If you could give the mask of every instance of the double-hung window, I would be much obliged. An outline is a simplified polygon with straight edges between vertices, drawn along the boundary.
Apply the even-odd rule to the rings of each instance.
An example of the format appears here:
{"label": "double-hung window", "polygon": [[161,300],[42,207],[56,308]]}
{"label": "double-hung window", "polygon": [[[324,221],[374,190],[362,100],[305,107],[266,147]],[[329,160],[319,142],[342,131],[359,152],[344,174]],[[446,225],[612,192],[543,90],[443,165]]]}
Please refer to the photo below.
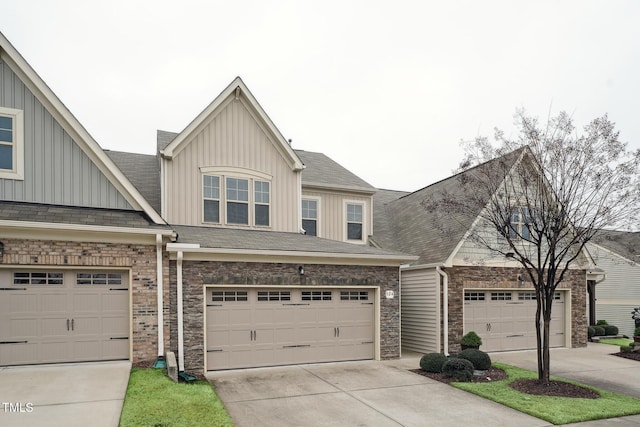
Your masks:
{"label": "double-hung window", "polygon": [[17,179],[23,179],[23,130],[23,112],[20,110],[0,107],[0,178]]}
{"label": "double-hung window", "polygon": [[204,222],[220,223],[220,176],[203,175],[203,187],[204,209]]}
{"label": "double-hung window", "polygon": [[531,224],[531,217],[528,208],[524,207],[514,207],[511,211],[510,223],[508,229],[510,239],[521,239],[528,240],[530,236],[529,224]]}
{"label": "double-hung window", "polygon": [[262,179],[256,179],[249,177],[227,176],[222,170],[220,174],[211,174],[212,170],[207,170],[202,176],[202,219],[203,223],[257,226],[270,226],[271,214],[271,198],[270,194],[271,183]]}
{"label": "double-hung window", "polygon": [[318,204],[317,200],[303,199],[302,202],[302,227],[305,231],[307,235],[317,236],[317,232],[318,230],[317,226],[318,216]]}
{"label": "double-hung window", "polygon": [[358,203],[347,203],[346,206],[347,235],[347,240],[354,241],[363,241],[363,205]]}
{"label": "double-hung window", "polygon": [[248,179],[226,177],[227,215],[227,222],[231,224],[240,224],[249,225],[249,183]]}

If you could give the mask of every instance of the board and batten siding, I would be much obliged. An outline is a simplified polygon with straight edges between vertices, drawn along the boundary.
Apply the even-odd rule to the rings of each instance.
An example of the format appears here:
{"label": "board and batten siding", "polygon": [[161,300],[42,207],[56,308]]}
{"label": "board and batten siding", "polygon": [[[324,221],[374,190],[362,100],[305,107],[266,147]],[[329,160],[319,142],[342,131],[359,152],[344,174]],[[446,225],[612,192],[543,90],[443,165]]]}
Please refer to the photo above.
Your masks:
{"label": "board and batten siding", "polygon": [[589,245],[589,250],[598,268],[604,270],[606,275],[605,280],[596,285],[596,320],[606,320],[609,324],[617,326],[621,334],[632,336],[634,329],[634,322],[631,317],[632,308],[640,306],[640,265],[630,261],[614,253],[595,245]]}
{"label": "board and batten siding", "polygon": [[122,209],[132,209],[132,207],[115,187],[108,180],[37,98],[5,62],[0,61],[0,106],[22,110],[24,121],[24,180],[0,179],[0,199],[12,201]]}
{"label": "board and batten siding", "polygon": [[[166,201],[165,205],[166,219],[169,223],[187,225],[208,225],[203,223],[202,173],[200,168],[213,167],[243,168],[249,172],[253,171],[271,176],[271,197],[270,229],[274,231],[299,232],[298,172],[293,171],[278,144],[243,99],[235,99],[231,95],[193,134],[174,155],[172,160],[164,159]],[[239,176],[230,172],[229,176]]]}
{"label": "board and batten siding", "polygon": [[426,268],[411,270],[401,270],[401,339],[402,349],[424,353],[441,352],[440,326],[441,310],[439,278],[435,268]]}
{"label": "board and batten siding", "polygon": [[331,191],[324,191],[305,189],[303,185],[302,192],[302,198],[319,199],[318,225],[319,233],[319,237],[335,240],[342,241],[346,239],[346,218],[345,203],[350,202],[361,203],[364,205],[363,218],[364,222],[363,229],[364,239],[373,234],[372,223],[372,197],[354,193]]}

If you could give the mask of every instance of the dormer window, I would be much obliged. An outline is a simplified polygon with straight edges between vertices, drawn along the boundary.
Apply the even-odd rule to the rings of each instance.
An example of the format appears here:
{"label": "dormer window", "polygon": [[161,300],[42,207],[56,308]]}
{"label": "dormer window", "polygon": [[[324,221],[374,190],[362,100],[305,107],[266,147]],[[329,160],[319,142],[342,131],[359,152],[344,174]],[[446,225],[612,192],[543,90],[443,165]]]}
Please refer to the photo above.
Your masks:
{"label": "dormer window", "polygon": [[348,241],[363,241],[363,204],[359,203],[346,203],[346,221],[347,233],[346,231]]}
{"label": "dormer window", "polygon": [[23,112],[20,110],[0,107],[0,178],[15,179],[21,180],[24,178],[23,171],[23,165],[24,161],[23,154]]}

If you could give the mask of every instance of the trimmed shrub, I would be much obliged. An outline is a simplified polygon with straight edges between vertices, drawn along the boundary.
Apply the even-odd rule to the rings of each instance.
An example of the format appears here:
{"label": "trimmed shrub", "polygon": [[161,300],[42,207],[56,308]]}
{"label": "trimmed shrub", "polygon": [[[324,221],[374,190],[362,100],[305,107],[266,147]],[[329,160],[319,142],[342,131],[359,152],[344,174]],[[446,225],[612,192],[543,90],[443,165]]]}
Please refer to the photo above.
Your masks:
{"label": "trimmed shrub", "polygon": [[422,356],[420,360],[420,367],[422,370],[427,372],[438,373],[442,372],[442,365],[446,362],[447,358],[444,354],[438,353],[430,353]]}
{"label": "trimmed shrub", "polygon": [[491,360],[490,356],[486,353],[480,350],[474,349],[465,349],[458,354],[458,358],[465,359],[471,362],[474,368],[478,370],[488,370],[491,366]]}
{"label": "trimmed shrub", "polygon": [[610,336],[614,335],[618,335],[619,330],[618,327],[617,327],[613,325],[605,325],[604,327],[605,331],[605,335]]}
{"label": "trimmed shrub", "polygon": [[636,327],[634,330],[634,336],[640,336],[640,327]]}
{"label": "trimmed shrub", "polygon": [[480,337],[473,331],[469,332],[463,336],[460,342],[461,345],[463,350],[467,348],[478,348],[482,345],[482,341]]}
{"label": "trimmed shrub", "polygon": [[620,351],[623,353],[630,353],[634,351],[634,348],[630,346],[620,346]]}
{"label": "trimmed shrub", "polygon": [[595,326],[595,336],[604,336],[605,334],[605,330],[603,326]]}
{"label": "trimmed shrub", "polygon": [[603,326],[608,325],[608,324],[606,320],[597,320],[596,326]]}
{"label": "trimmed shrub", "polygon": [[473,364],[469,361],[465,359],[455,358],[450,358],[443,364],[442,368],[442,372],[445,376],[454,378],[458,381],[463,382],[468,382],[473,376],[474,369]]}
{"label": "trimmed shrub", "polygon": [[589,326],[588,329],[588,338],[593,338],[591,337],[595,336],[595,326]]}

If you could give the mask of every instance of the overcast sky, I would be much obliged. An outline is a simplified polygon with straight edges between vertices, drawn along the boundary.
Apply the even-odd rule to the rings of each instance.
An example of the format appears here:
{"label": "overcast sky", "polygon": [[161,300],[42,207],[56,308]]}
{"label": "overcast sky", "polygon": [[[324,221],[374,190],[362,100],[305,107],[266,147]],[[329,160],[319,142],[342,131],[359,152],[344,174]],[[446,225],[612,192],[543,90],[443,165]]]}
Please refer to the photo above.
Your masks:
{"label": "overcast sky", "polygon": [[104,149],[155,154],[157,129],[180,132],[237,76],[241,77],[284,136],[293,140],[293,148],[323,152],[376,187],[412,191],[449,176],[463,155],[458,143],[481,135],[492,136],[495,125],[513,134],[513,113],[520,107],[543,119],[562,110],[570,112],[580,126],[607,112],[631,147],[640,148],[640,2],[634,1],[263,1],[85,1],[4,1],[0,15],[0,29]]}

